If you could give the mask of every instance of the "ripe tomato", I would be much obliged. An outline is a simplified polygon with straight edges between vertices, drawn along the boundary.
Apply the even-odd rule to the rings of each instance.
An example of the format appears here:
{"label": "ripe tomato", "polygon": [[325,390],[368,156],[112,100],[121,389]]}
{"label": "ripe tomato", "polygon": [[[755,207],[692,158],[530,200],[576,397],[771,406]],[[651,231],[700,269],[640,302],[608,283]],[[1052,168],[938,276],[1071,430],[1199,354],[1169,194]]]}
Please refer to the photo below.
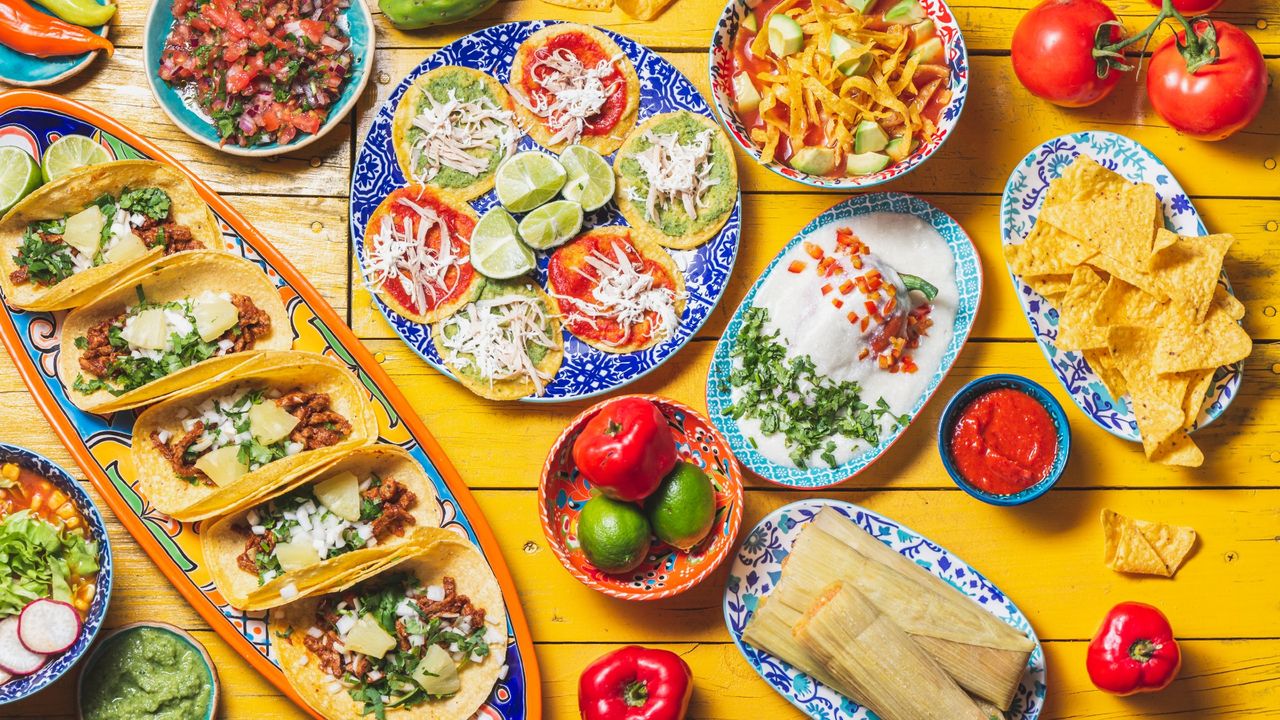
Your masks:
{"label": "ripe tomato", "polygon": [[[1012,40],[1011,55],[1014,70],[1019,80],[1032,94],[1064,107],[1080,107],[1094,104],[1110,93],[1118,81],[1121,73],[1110,68],[1104,78],[1098,78],[1093,51],[1098,27],[1105,22],[1116,20],[1116,16],[1108,6],[1098,0],[1045,0],[1025,14],[1015,29]],[[1120,28],[1112,25],[1109,42],[1120,40]]]}
{"label": "ripe tomato", "polygon": [[[1171,126],[1180,132],[1204,140],[1224,139],[1250,123],[1260,112],[1267,92],[1268,78],[1262,53],[1252,39],[1234,25],[1218,21],[1201,20],[1195,23],[1196,34],[1201,36],[1211,21],[1220,53],[1217,61],[1200,67],[1193,73],[1188,72],[1187,63],[1176,47],[1174,36],[1167,39],[1152,56],[1147,73],[1147,92],[1153,108]],[[1178,43],[1185,42],[1185,30],[1175,33]]]}
{"label": "ripe tomato", "polygon": [[[1208,12],[1216,8],[1222,4],[1223,0],[1173,0],[1173,6],[1180,13],[1187,16],[1200,15]],[[1148,3],[1157,8],[1162,8],[1163,0],[1148,0]]]}

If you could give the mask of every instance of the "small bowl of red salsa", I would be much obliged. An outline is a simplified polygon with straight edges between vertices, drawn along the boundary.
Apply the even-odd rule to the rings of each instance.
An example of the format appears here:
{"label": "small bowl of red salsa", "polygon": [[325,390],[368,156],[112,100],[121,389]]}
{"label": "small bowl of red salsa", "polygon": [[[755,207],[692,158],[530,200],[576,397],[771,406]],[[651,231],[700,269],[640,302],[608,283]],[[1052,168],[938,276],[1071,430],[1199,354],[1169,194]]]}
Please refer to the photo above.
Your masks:
{"label": "small bowl of red salsa", "polygon": [[938,427],[938,446],[944,467],[958,486],[967,493],[989,504],[1007,506],[1029,502],[1047,492],[1063,474],[1069,458],[1071,440],[1069,423],[1060,403],[1043,387],[1027,378],[1010,374],[997,374],[983,377],[968,383],[953,397],[944,410]]}

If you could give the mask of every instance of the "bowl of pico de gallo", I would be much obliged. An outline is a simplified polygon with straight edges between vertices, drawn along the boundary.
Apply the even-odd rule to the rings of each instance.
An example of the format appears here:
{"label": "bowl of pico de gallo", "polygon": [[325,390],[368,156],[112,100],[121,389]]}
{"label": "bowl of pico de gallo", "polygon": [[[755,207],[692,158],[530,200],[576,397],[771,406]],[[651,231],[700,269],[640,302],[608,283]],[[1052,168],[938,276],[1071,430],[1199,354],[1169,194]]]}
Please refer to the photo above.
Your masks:
{"label": "bowl of pico de gallo", "polygon": [[323,137],[351,111],[369,79],[375,47],[375,33],[370,12],[362,0],[160,0],[151,7],[145,28],[144,61],[149,85],[159,105],[177,126],[204,145],[235,155],[265,157],[297,150]]}

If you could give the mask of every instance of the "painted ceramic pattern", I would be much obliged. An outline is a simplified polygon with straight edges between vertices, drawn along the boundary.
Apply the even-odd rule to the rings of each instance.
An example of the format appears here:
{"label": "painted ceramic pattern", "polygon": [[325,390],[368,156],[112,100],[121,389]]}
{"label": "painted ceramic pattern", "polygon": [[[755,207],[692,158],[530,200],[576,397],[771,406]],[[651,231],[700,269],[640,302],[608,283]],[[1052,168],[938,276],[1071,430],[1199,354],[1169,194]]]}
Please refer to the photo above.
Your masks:
{"label": "painted ceramic pattern", "polygon": [[[245,612],[229,606],[216,590],[204,564],[195,524],[175,521],[156,510],[138,490],[129,455],[134,412],[128,411],[102,416],[81,411],[69,403],[56,372],[60,325],[66,313],[21,312],[0,305],[0,316],[12,323],[27,355],[14,360],[35,365],[45,386],[60,407],[53,412],[62,414],[79,436],[64,441],[83,443],[122,500],[150,534],[154,548],[139,540],[162,569],[175,568],[257,652],[279,668],[273,642],[267,631],[268,611]],[[348,362],[370,394],[379,420],[380,441],[399,445],[410,451],[426,471],[437,492],[442,511],[441,525],[478,544],[475,531],[437,468],[386,397],[314,311],[281,277],[280,272],[263,259],[253,246],[218,215],[226,249],[258,263],[276,283],[287,308],[295,338],[292,349],[321,353]],[[0,143],[19,143],[36,157],[56,139],[66,134],[89,135],[108,149],[115,160],[145,157],[138,149],[82,120],[58,112],[36,108],[16,108],[0,114]],[[525,662],[509,621],[508,675],[496,685],[483,711],[493,718],[513,720],[527,717]],[[267,678],[282,688],[288,685],[277,668]],[[507,606],[518,606],[518,598],[506,597]]]}
{"label": "painted ceramic pattern", "polygon": [[735,455],[746,466],[767,480],[789,487],[820,488],[843,482],[869,466],[894,444],[906,429],[905,425],[885,434],[878,446],[869,447],[844,464],[834,467],[812,467],[803,469],[775,464],[752,446],[728,411],[731,401],[728,379],[733,366],[732,352],[743,324],[745,311],[752,306],[756,294],[764,280],[791,249],[821,227],[849,218],[876,212],[894,212],[914,215],[929,223],[947,243],[954,255],[958,303],[952,333],[938,369],[909,413],[913,422],[949,371],[967,340],[980,304],[983,279],[977,252],[963,228],[949,215],[918,197],[900,193],[881,192],[852,197],[821,213],[781,250],[755,282],[731,318],[714,352],[708,375],[706,390],[709,417],[718,429],[725,434]]}
{"label": "painted ceramic pattern", "polygon": [[[1016,167],[1007,182],[1001,204],[1002,244],[1020,244],[1033,227],[1048,186],[1081,152],[1130,180],[1152,184],[1163,204],[1166,228],[1179,234],[1193,236],[1208,234],[1204,224],[1187,195],[1165,165],[1144,146],[1119,134],[1097,131],[1089,131],[1056,137],[1033,149]],[[1054,344],[1057,334],[1058,310],[1011,272],[1010,279],[1035,337],[1061,384],[1082,412],[1100,426],[1118,437],[1137,442],[1141,440],[1129,395],[1114,399],[1080,352],[1061,352]],[[1242,363],[1217,369],[1193,431],[1217,419],[1236,396],[1244,373]],[[1224,273],[1218,281],[1228,292],[1231,288]]]}
{"label": "painted ceramic pattern", "polygon": [[783,661],[742,641],[742,632],[761,598],[768,595],[781,576],[782,564],[800,530],[827,506],[832,508],[899,553],[956,588],[1004,622],[1028,635],[1037,644],[1007,717],[1011,720],[1037,720],[1044,705],[1046,690],[1046,669],[1044,652],[1027,618],[997,587],[961,559],[907,527],[858,505],[835,500],[813,499],[792,503],[770,513],[747,535],[732,566],[723,601],[725,622],[734,642],[755,671],[782,696],[814,720],[875,720],[875,714]]}
{"label": "painted ceramic pattern", "polygon": [[[740,229],[741,197],[720,234],[693,250],[668,250],[685,275],[687,305],[675,335],[643,351],[619,354],[603,352],[564,332],[565,354],[563,365],[543,396],[524,398],[534,402],[560,402],[583,399],[609,392],[645,376],[675,354],[702,327],[725,290],[736,258]],[[533,33],[553,23],[544,20],[502,24],[472,33],[433,53],[398,84],[380,108],[358,154],[352,178],[350,228],[360,262],[365,256],[364,234],[370,215],[391,191],[408,184],[396,160],[391,140],[391,124],[398,101],[418,76],[443,65],[459,65],[490,74],[505,83],[518,45]],[[608,30],[599,29],[616,42],[635,67],[641,85],[638,123],[655,114],[684,110],[713,118],[711,110],[691,82],[664,58],[624,36]],[[406,344],[436,369],[451,377],[432,343],[430,326],[410,321],[389,308],[375,295],[372,300]],[[612,202],[585,217],[584,227],[628,224]],[[471,202],[479,215],[498,204],[492,191]],[[548,253],[537,252],[536,278],[545,288]],[[519,150],[543,149],[527,136],[519,142]]]}
{"label": "painted ceramic pattern", "polygon": [[688,553],[655,541],[644,563],[626,575],[607,574],[591,566],[581,551],[576,533],[578,513],[591,495],[591,486],[575,467],[572,457],[573,444],[586,422],[604,406],[626,396],[621,396],[591,408],[573,420],[553,446],[544,467],[539,493],[539,509],[544,533],[561,562],[574,577],[593,589],[614,597],[631,600],[657,600],[680,593],[698,584],[714,571],[730,553],[741,523],[743,483],[740,469],[723,436],[704,418],[691,409],[670,399],[642,394],[660,408],[676,441],[679,459],[695,464],[711,477],[716,489],[716,516],[711,533]]}
{"label": "painted ceramic pattern", "polygon": [[718,22],[710,45],[709,60],[710,83],[714,103],[723,125],[738,144],[757,162],[782,177],[814,187],[837,189],[864,189],[888,182],[910,172],[922,164],[938,150],[954,131],[964,106],[969,86],[967,50],[961,30],[948,5],[942,0],[919,0],[926,13],[934,22],[946,52],[947,64],[951,73],[950,88],[953,100],[942,110],[937,130],[932,138],[901,162],[894,163],[880,172],[862,176],[848,177],[817,176],[798,171],[777,161],[763,163],[760,157],[761,148],[751,137],[734,110],[732,88],[734,39],[743,20],[756,3],[745,0],[729,0]]}
{"label": "painted ceramic pattern", "polygon": [[97,560],[99,567],[95,595],[81,629],[80,635],[69,649],[59,654],[35,673],[0,685],[0,706],[15,701],[40,691],[61,677],[83,657],[92,644],[106,617],[113,581],[113,562],[109,539],[101,516],[93,502],[77,480],[59,466],[41,455],[21,447],[0,443],[0,463],[15,463],[47,479],[68,495],[87,524],[87,539],[98,544]]}

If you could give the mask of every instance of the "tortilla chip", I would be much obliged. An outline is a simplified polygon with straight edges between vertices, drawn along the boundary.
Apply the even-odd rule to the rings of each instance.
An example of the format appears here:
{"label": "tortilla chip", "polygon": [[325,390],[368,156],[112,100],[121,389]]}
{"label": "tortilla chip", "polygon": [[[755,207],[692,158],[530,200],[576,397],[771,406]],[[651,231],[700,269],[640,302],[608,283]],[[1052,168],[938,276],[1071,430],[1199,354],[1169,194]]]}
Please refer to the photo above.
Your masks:
{"label": "tortilla chip", "polygon": [[1167,320],[1166,316],[1171,310],[1171,303],[1165,302],[1118,277],[1113,276],[1109,280],[1105,289],[1096,302],[1094,321],[1100,325],[1141,326],[1163,327]]}
{"label": "tortilla chip", "polygon": [[1105,507],[1100,513],[1104,532],[1104,562],[1112,569],[1119,572],[1157,575],[1165,577],[1173,577],[1195,544],[1196,532],[1191,528],[1128,518]]}
{"label": "tortilla chip", "polygon": [[1037,222],[1022,244],[1004,246],[1004,250],[1011,269],[1016,275],[1071,275],[1076,267],[1097,253],[1096,249],[1076,238],[1045,222]]}
{"label": "tortilla chip", "polygon": [[1163,301],[1169,298],[1165,287],[1156,276],[1132,263],[1124,261],[1106,253],[1100,253],[1088,259],[1087,263],[1095,268],[1112,276],[1118,277]]}
{"label": "tortilla chip", "polygon": [[1184,375],[1157,375],[1151,365],[1151,359],[1162,339],[1162,331],[1157,328],[1127,327],[1112,327],[1109,331],[1109,348],[1116,367],[1123,376],[1130,392],[1133,408],[1147,457],[1162,464],[1198,466],[1203,462],[1203,455],[1186,434],[1185,416],[1183,409],[1189,378]]}
{"label": "tortilla chip", "polygon": [[1191,322],[1196,323],[1204,320],[1214,295],[1226,251],[1234,240],[1231,235],[1223,234],[1191,238],[1178,236],[1161,228],[1157,234],[1168,246],[1151,256],[1150,270],[1167,294],[1175,303],[1182,306]]}
{"label": "tortilla chip", "polygon": [[1120,262],[1131,265],[1140,263],[1143,268],[1152,252],[1157,218],[1161,218],[1161,205],[1152,185],[1127,185],[1120,188],[1109,188],[1088,199],[1069,202],[1043,208],[1040,219],[1091,245]]}
{"label": "tortilla chip", "polygon": [[1220,285],[1214,290],[1213,304],[1225,311],[1230,318],[1236,321],[1240,321],[1244,317],[1246,310],[1242,302]]}
{"label": "tortilla chip", "polygon": [[1213,305],[1202,324],[1165,328],[1155,349],[1153,368],[1155,372],[1161,375],[1214,368],[1235,363],[1248,357],[1252,349],[1252,343],[1248,334],[1228,312],[1219,306]]}
{"label": "tortilla chip", "polygon": [[[1050,274],[1048,275],[1029,275],[1023,276],[1024,283],[1046,299],[1055,298],[1060,299],[1070,290],[1072,274]],[[1059,306],[1060,302],[1056,300],[1050,300],[1055,306]]]}
{"label": "tortilla chip", "polygon": [[1088,200],[1103,192],[1120,190],[1129,184],[1126,179],[1113,171],[1104,167],[1087,155],[1081,154],[1062,172],[1061,176],[1050,183],[1044,202],[1046,208],[1068,203]]}
{"label": "tortilla chip", "polygon": [[1118,399],[1130,392],[1123,376],[1117,369],[1107,348],[1090,348],[1083,350],[1084,358],[1097,375],[1108,391],[1113,399]]}
{"label": "tortilla chip", "polygon": [[661,14],[674,0],[616,0],[616,5],[631,17],[642,20],[650,20]]}
{"label": "tortilla chip", "polygon": [[544,2],[564,7],[576,9],[595,11],[607,11],[612,9],[613,5],[613,0],[544,0]]}
{"label": "tortilla chip", "polygon": [[1186,376],[1188,383],[1187,390],[1183,401],[1184,423],[1189,429],[1196,421],[1200,412],[1206,401],[1208,392],[1212,385],[1214,376],[1217,368],[1201,369],[1181,374]]}
{"label": "tortilla chip", "polygon": [[1055,345],[1060,349],[1069,351],[1107,347],[1107,329],[1097,325],[1093,320],[1095,304],[1106,287],[1106,282],[1088,266],[1080,266],[1074,273],[1071,285],[1060,306],[1058,330]]}

